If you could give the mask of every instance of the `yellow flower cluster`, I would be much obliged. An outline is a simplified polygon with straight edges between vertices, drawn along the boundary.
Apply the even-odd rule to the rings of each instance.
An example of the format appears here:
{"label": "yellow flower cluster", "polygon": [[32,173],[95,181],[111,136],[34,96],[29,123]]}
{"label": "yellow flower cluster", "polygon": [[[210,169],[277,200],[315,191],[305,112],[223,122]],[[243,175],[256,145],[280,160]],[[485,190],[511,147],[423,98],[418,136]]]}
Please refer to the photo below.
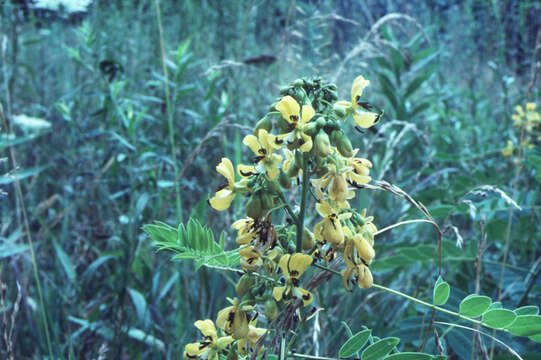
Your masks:
{"label": "yellow flower cluster", "polygon": [[[217,172],[225,177],[226,181],[209,200],[210,206],[219,212],[228,209],[236,195],[241,194],[247,197],[246,216],[234,222],[231,227],[237,231],[236,243],[239,247],[240,263],[243,273],[235,288],[240,299],[228,299],[231,305],[219,311],[216,321],[217,330],[211,319],[197,321],[195,325],[203,335],[202,340],[185,346],[185,358],[194,359],[202,356],[217,360],[219,353],[235,359],[236,354],[244,355],[256,350],[262,351],[261,337],[270,330],[256,327],[256,317],[264,313],[268,326],[288,304],[298,311],[314,302],[314,294],[301,285],[301,276],[317,261],[332,261],[338,252],[343,256],[342,275],[344,286],[349,292],[351,279],[361,288],[371,288],[373,280],[369,267],[374,257],[374,234],[377,230],[366,212],[351,208],[349,201],[355,196],[355,190],[370,182],[370,171],[372,164],[369,160],[359,157],[341,126],[342,121],[352,117],[355,128],[369,128],[378,122],[382,114],[369,111],[372,105],[360,100],[363,92],[370,82],[359,75],[352,84],[350,101],[337,101],[336,87],[317,78],[312,80],[300,79],[281,91],[282,97],[276,101],[271,112],[258,122],[253,133],[245,136],[243,142],[254,155],[250,164],[239,164],[236,170],[229,159],[223,158],[216,167]],[[315,200],[315,209],[321,217],[313,227],[303,222],[308,207],[307,194],[312,194]],[[291,188],[293,183],[300,187],[301,203],[293,204],[281,191]],[[289,223],[274,227],[272,220],[273,213],[285,211]],[[273,134],[273,127],[279,131]]]}
{"label": "yellow flower cluster", "polygon": [[[518,104],[515,108],[515,112],[512,116],[513,126],[517,127],[521,132],[521,139],[520,144],[517,145],[513,140],[508,140],[505,148],[501,149],[501,152],[504,157],[512,157],[517,151],[517,156],[526,149],[530,149],[534,147],[533,141],[541,141],[541,116],[536,110],[536,103],[528,102],[524,108]],[[518,157],[513,160],[518,163],[520,163],[520,159]]]}

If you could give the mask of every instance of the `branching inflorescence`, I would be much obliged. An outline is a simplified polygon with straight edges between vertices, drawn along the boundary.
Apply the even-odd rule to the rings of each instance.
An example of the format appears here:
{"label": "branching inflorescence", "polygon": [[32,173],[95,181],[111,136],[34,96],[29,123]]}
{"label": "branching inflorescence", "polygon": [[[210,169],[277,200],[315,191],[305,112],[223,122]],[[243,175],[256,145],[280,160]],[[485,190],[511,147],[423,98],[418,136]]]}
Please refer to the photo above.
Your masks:
{"label": "branching inflorescence", "polygon": [[[246,218],[239,219],[231,225],[238,233],[236,241],[239,246],[240,264],[244,272],[236,286],[237,298],[228,300],[232,305],[219,311],[215,326],[211,319],[199,320],[195,324],[204,337],[198,342],[185,345],[185,357],[193,359],[203,356],[217,360],[219,353],[234,358],[263,351],[263,340],[271,336],[277,337],[305,315],[313,312],[314,308],[306,310],[313,302],[313,294],[303,286],[303,274],[313,265],[320,265],[343,258],[341,274],[345,288],[351,292],[353,283],[364,289],[372,287],[373,279],[369,266],[374,256],[374,233],[378,230],[365,210],[359,211],[351,207],[349,202],[355,195],[355,188],[371,181],[370,170],[372,163],[367,159],[355,157],[359,149],[353,149],[351,142],[343,128],[347,119],[352,118],[354,127],[361,132],[377,123],[383,113],[371,111],[372,106],[361,98],[363,91],[370,83],[362,76],[358,76],[353,82],[350,101],[338,101],[336,86],[318,78],[297,80],[280,91],[282,96],[272,107],[270,112],[255,125],[254,133],[246,136],[242,141],[253,153],[250,163],[235,165],[224,157],[215,169],[227,180],[209,200],[209,204],[218,211],[227,210],[237,194],[248,198],[246,205]],[[316,201],[315,207],[321,218],[313,228],[304,223],[309,195]],[[255,327],[259,314],[265,315],[269,329]],[[273,223],[283,210],[287,216],[284,224]],[[291,201],[296,195],[300,198],[298,202]],[[285,314],[276,321],[280,313]],[[286,198],[285,191],[291,192]]]}

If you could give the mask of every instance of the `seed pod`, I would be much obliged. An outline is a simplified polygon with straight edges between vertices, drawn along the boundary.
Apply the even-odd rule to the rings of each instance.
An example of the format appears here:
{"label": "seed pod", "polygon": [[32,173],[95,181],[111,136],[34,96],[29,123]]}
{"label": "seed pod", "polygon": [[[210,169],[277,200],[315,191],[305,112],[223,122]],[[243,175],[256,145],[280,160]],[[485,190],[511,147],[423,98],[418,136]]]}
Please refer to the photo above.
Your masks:
{"label": "seed pod", "polygon": [[241,296],[242,296],[246,295],[251,288],[252,288],[255,283],[255,277],[248,274],[244,274],[239,280],[236,285],[235,289],[237,293]]}
{"label": "seed pod", "polygon": [[323,128],[326,124],[326,119],[322,117],[319,117],[316,121],[316,123],[318,127],[319,128]]}
{"label": "seed pod", "polygon": [[334,83],[330,83],[327,85],[327,89],[329,89],[329,91],[336,91],[337,89],[336,85]]}
{"label": "seed pod", "polygon": [[269,297],[265,302],[264,307],[264,311],[265,315],[269,321],[272,321],[278,317],[278,307],[275,300],[271,297]]}
{"label": "seed pod", "polygon": [[302,244],[303,250],[308,251],[312,249],[314,245],[314,237],[313,233],[309,230],[305,228],[304,227],[303,235],[303,239]]}
{"label": "seed pod", "polygon": [[273,198],[270,194],[266,193],[261,196],[262,201],[261,203],[264,210],[264,212],[274,207],[274,202]]}
{"label": "seed pod", "polygon": [[291,187],[291,179],[281,168],[278,179],[281,187],[288,189]]}
{"label": "seed pod", "polygon": [[304,85],[304,81],[301,79],[297,79],[293,82],[293,86],[300,87]]}
{"label": "seed pod", "polygon": [[255,219],[260,219],[263,215],[264,217],[265,210],[263,209],[261,199],[259,195],[252,195],[246,206],[246,208],[247,216],[252,218]]}
{"label": "seed pod", "polygon": [[317,127],[317,122],[311,122],[307,124],[303,131],[306,134],[310,136],[315,136],[315,135],[317,132],[318,125]]}
{"label": "seed pod", "polygon": [[329,137],[326,132],[322,129],[318,133],[315,139],[315,148],[316,154],[320,157],[325,157],[329,155],[330,151],[330,142]]}
{"label": "seed pod", "polygon": [[279,192],[280,190],[280,188],[277,182],[275,181],[270,181],[267,183],[268,185],[267,187],[270,194],[275,194]]}
{"label": "seed pod", "polygon": [[292,161],[294,162],[288,167],[287,171],[287,175],[289,178],[293,178],[297,177],[300,169],[297,162],[296,161]]}
{"label": "seed pod", "polygon": [[257,136],[259,132],[260,129],[264,129],[268,131],[266,132],[270,132],[272,129],[272,122],[270,118],[266,116],[265,116],[257,122],[254,130],[254,134]]}
{"label": "seed pod", "polygon": [[346,136],[342,130],[334,130],[331,134],[331,138],[333,142],[342,156],[346,157],[350,157],[353,156],[353,149],[350,141],[347,136]]}

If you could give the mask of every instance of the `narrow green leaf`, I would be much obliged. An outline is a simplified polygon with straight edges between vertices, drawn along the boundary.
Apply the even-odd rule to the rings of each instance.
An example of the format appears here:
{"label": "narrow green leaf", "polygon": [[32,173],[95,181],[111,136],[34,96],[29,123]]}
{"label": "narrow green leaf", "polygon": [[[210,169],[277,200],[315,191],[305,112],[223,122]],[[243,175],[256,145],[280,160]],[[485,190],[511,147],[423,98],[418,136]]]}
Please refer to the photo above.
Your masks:
{"label": "narrow green leaf", "polygon": [[541,332],[540,334],[532,335],[534,336],[529,336],[529,339],[535,342],[540,343],[541,343]]}
{"label": "narrow green leaf", "polygon": [[344,343],[339,350],[339,358],[346,358],[350,357],[360,350],[366,343],[372,331],[368,329],[367,330],[363,330],[359,332],[353,336]]}
{"label": "narrow green leaf", "polygon": [[385,357],[386,360],[388,359],[393,360],[431,360],[432,356],[428,354],[417,352],[405,352],[401,353],[398,353]]}
{"label": "narrow green leaf", "polygon": [[531,305],[526,306],[520,307],[514,310],[514,312],[518,315],[538,315],[539,313],[539,309],[537,306]]}
{"label": "narrow green leaf", "polygon": [[143,295],[138,291],[134,289],[128,287],[128,291],[132,300],[134,304],[139,321],[142,323],[144,322],[145,312],[146,312],[147,304],[145,299]]}
{"label": "narrow green leaf", "polygon": [[444,305],[447,301],[449,297],[450,293],[450,287],[448,283],[444,281],[441,277],[439,277],[434,288],[433,293],[433,303],[436,305]]}
{"label": "narrow green leaf", "polygon": [[531,336],[541,334],[541,316],[537,315],[518,315],[512,325],[506,328],[510,333],[519,336]]}
{"label": "narrow green leaf", "polygon": [[361,356],[361,360],[376,360],[384,358],[388,354],[392,351],[395,346],[400,342],[400,339],[395,337],[389,337],[382,339],[369,346],[363,351]]}
{"label": "narrow green leaf", "polygon": [[496,329],[503,328],[510,325],[515,319],[517,315],[513,311],[506,309],[491,309],[484,313],[482,317],[482,322],[488,326]]}
{"label": "narrow green leaf", "polygon": [[73,282],[76,280],[76,272],[72,262],[71,261],[69,257],[62,248],[56,241],[57,240],[53,240],[53,246],[54,246],[57,257],[65,272],[69,280]]}
{"label": "narrow green leaf", "polygon": [[473,294],[471,294],[462,300],[459,306],[459,312],[463,315],[474,318],[480,316],[488,309],[492,302],[492,301],[489,297]]}

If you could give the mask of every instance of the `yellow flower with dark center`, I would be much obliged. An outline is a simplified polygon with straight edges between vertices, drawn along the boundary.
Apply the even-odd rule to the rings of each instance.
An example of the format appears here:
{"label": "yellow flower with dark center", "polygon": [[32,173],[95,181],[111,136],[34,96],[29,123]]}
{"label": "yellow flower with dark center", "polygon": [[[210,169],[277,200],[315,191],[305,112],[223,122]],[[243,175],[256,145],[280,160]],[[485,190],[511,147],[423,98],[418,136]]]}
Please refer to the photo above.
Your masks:
{"label": "yellow flower with dark center", "polygon": [[236,297],[233,301],[233,299],[227,298],[227,300],[233,305],[219,311],[216,322],[216,325],[225,331],[227,335],[231,334],[234,339],[240,339],[246,337],[249,331],[249,318],[248,313],[254,309],[251,306],[241,305]]}
{"label": "yellow flower with dark center", "polygon": [[315,239],[321,242],[327,241],[335,245],[341,245],[344,240],[344,232],[340,220],[344,220],[350,218],[352,214],[348,212],[340,214],[339,215],[337,209],[333,208],[327,201],[322,201],[316,204],[316,209],[320,215],[324,217],[324,219],[315,225],[314,231]]}
{"label": "yellow flower with dark center", "polygon": [[[243,179],[239,182],[235,183],[235,176],[233,164],[229,159],[224,157],[216,167],[216,171],[225,177],[227,181],[227,184],[220,186],[215,195],[209,200],[209,204],[215,209],[219,211],[225,210],[229,207],[237,192],[243,192],[247,190],[245,182],[246,179]],[[241,176],[250,176],[250,171],[254,171],[253,167],[241,165],[237,169]]]}
{"label": "yellow flower with dark center", "polygon": [[[328,164],[328,171],[322,178],[313,180],[311,182],[314,187],[317,198],[321,200],[325,200],[324,191],[326,190],[329,199],[336,202],[342,208],[350,207],[347,200],[353,198],[355,194],[348,186],[346,179],[349,172],[353,172],[353,168],[349,166],[341,166],[339,169],[336,164]],[[337,162],[342,165],[342,160],[338,160]]]}
{"label": "yellow flower with dark center", "polygon": [[209,319],[204,320],[197,320],[194,324],[201,332],[203,334],[203,338],[200,342],[187,344],[185,347],[184,357],[188,359],[196,359],[208,352],[208,360],[219,360],[219,353],[223,351],[230,343],[234,341],[233,337],[229,336],[221,337],[219,339],[214,323]]}
{"label": "yellow flower with dark center", "polygon": [[249,246],[239,250],[240,257],[240,264],[243,269],[249,271],[256,271],[259,267],[263,265],[263,261],[259,252],[255,250],[254,246]]}
{"label": "yellow flower with dark center", "polygon": [[240,219],[236,221],[231,226],[238,231],[237,237],[236,241],[238,245],[244,245],[248,244],[257,237],[257,234],[254,219],[249,217]]}
{"label": "yellow flower with dark center", "polygon": [[373,278],[370,270],[367,266],[363,264],[359,264],[354,267],[348,267],[341,271],[342,278],[344,287],[347,291],[351,291],[349,285],[349,281],[352,275],[354,275],[354,280],[360,288],[365,289],[372,287],[373,283]]}
{"label": "yellow flower with dark center", "polygon": [[[257,321],[255,319],[249,322],[249,329],[248,333],[246,337],[239,340],[237,344],[239,353],[242,355],[246,355],[251,349],[255,349],[257,342],[262,335],[266,333],[267,330],[263,328],[258,328],[255,326]],[[258,354],[264,350],[264,345],[259,348]]]}
{"label": "yellow flower with dark center", "polygon": [[279,265],[283,272],[286,282],[284,286],[274,287],[273,292],[273,296],[276,301],[280,301],[284,298],[290,296],[296,299],[301,299],[304,307],[312,303],[313,297],[312,293],[298,286],[299,284],[299,278],[311,264],[313,260],[310,255],[300,253],[296,253],[292,255],[288,254],[284,255],[280,258]]}
{"label": "yellow flower with dark center", "polygon": [[379,120],[381,115],[373,112],[361,110],[361,108],[367,108],[371,107],[367,103],[361,102],[361,98],[363,91],[370,83],[370,81],[366,79],[360,74],[353,82],[351,90],[351,101],[339,101],[335,103],[334,108],[345,108],[347,112],[353,116],[354,122],[357,125],[362,128],[368,128],[376,124]]}
{"label": "yellow flower with dark center", "polygon": [[277,154],[273,154],[273,151],[281,147],[281,141],[275,136],[269,133],[264,129],[260,129],[257,137],[251,134],[243,138],[243,143],[251,149],[256,156],[254,160],[257,164],[255,170],[260,173],[266,173],[267,178],[271,180],[275,179],[278,175],[280,165],[282,161],[282,157]]}
{"label": "yellow flower with dark center", "polygon": [[[351,183],[362,184],[366,184],[371,181],[370,172],[370,168],[372,168],[372,164],[368,159],[362,158],[351,157],[346,159],[346,163],[351,169],[345,172],[345,176],[347,180]],[[358,149],[354,149],[354,157],[358,150]]]}
{"label": "yellow flower with dark center", "polygon": [[289,131],[283,134],[278,135],[278,138],[283,141],[286,141],[288,145],[293,145],[298,148],[303,152],[311,151],[313,144],[312,138],[304,132],[307,128],[309,122],[315,114],[315,112],[311,105],[303,105],[302,109],[295,99],[291,96],[287,95],[278,102],[275,107],[289,124]]}

